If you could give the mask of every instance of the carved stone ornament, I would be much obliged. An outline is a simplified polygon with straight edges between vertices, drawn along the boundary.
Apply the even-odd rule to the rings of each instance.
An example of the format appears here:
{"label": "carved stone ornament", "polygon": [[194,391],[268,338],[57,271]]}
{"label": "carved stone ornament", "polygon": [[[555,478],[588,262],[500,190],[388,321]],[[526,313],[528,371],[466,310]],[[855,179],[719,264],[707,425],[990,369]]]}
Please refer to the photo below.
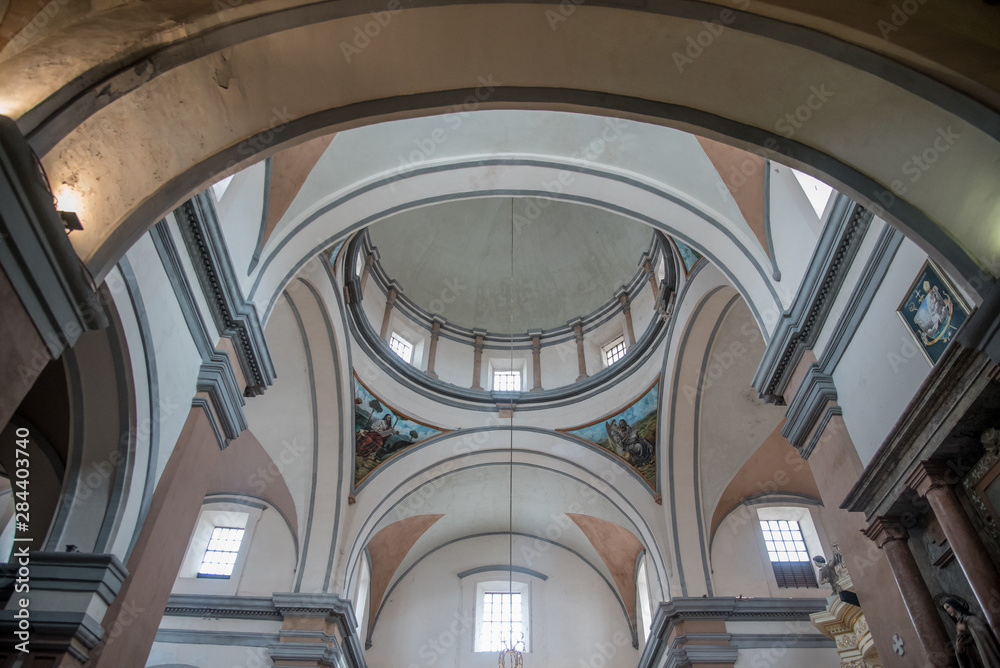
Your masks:
{"label": "carved stone ornament", "polygon": [[984,538],[994,549],[1000,549],[1000,529],[997,525],[993,511],[989,508],[985,493],[979,489],[981,483],[994,469],[1000,462],[1000,429],[990,428],[983,432],[980,440],[986,452],[964,479],[962,485],[977,514],[981,524],[985,530]]}

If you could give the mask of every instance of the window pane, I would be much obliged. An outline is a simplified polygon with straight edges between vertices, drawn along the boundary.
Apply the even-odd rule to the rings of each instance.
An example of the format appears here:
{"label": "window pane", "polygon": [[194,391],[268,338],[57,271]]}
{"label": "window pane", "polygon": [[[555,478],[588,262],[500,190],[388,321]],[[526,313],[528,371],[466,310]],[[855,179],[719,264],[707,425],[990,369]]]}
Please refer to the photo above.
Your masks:
{"label": "window pane", "polygon": [[810,561],[801,531],[797,521],[767,521],[761,520],[761,527],[766,549],[772,562],[806,562]]}
{"label": "window pane", "polygon": [[390,349],[394,351],[398,356],[408,363],[412,362],[411,361],[413,347],[412,344],[395,333],[391,334],[389,342]]}
{"label": "window pane", "polygon": [[200,569],[198,574],[219,577],[230,577],[232,573],[245,530],[241,528],[215,527],[212,534]]}
{"label": "window pane", "polygon": [[607,365],[610,366],[622,358],[626,352],[626,348],[624,339],[620,339],[604,349]]}
{"label": "window pane", "polygon": [[520,593],[488,592],[484,595],[483,616],[481,627],[481,635],[485,645],[482,651],[498,652],[502,649],[522,640],[523,627],[522,622],[522,605]]}
{"label": "window pane", "polygon": [[519,392],[521,389],[521,373],[517,371],[494,371],[493,376],[493,390],[504,392]]}

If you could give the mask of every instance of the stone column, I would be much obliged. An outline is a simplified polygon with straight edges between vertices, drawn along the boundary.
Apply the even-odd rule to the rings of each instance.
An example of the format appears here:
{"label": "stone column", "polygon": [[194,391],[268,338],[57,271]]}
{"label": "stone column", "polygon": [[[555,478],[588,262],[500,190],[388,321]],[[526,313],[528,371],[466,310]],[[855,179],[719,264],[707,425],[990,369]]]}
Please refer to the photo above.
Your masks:
{"label": "stone column", "polygon": [[361,293],[363,294],[371,268],[378,258],[378,250],[373,248],[372,250],[368,252],[365,258],[365,263],[360,278]]}
{"label": "stone column", "polygon": [[394,281],[388,289],[386,304],[380,333],[380,337],[384,340],[388,340],[388,332],[391,313],[398,295],[398,286]]}
{"label": "stone column", "polygon": [[532,341],[533,378],[533,386],[530,391],[541,391],[543,388],[541,382],[540,350],[541,348],[540,341],[542,330],[530,330],[528,333]]}
{"label": "stone column", "polygon": [[616,292],[616,296],[622,308],[626,326],[626,346],[630,347],[635,343],[635,338],[630,306],[630,299],[628,293],[624,286]]}
{"label": "stone column", "polygon": [[154,493],[146,518],[127,564],[129,574],[103,619],[104,636],[101,642],[91,653],[87,668],[116,668],[145,665],[177,574],[188,546],[187,537],[191,535],[211,479],[222,453],[221,443],[217,440],[212,407],[208,403],[192,407]]}
{"label": "stone column", "polygon": [[640,264],[648,279],[652,292],[654,303],[656,302],[658,295],[658,287],[656,278],[652,266],[652,259],[646,254],[644,254]]}
{"label": "stone column", "polygon": [[919,464],[907,481],[906,485],[927,499],[944,533],[953,552],[972,588],[984,616],[995,634],[1000,635],[1000,578],[975,528],[962,507],[951,485],[952,481],[957,482],[957,476],[941,461],[926,461]]}
{"label": "stone column", "polygon": [[577,319],[568,323],[573,329],[575,337],[578,357],[579,375],[576,381],[580,381],[588,377],[586,370],[586,364],[584,348],[583,323],[582,318]]}
{"label": "stone column", "polygon": [[433,378],[439,378],[435,370],[437,347],[441,328],[445,321],[440,315],[434,315],[433,318],[431,336],[430,340],[426,373]]}
{"label": "stone column", "polygon": [[476,390],[481,390],[484,388],[480,385],[481,377],[482,355],[484,344],[485,330],[473,330],[474,338],[474,349],[473,376],[471,389]]}
{"label": "stone column", "polygon": [[905,528],[894,518],[879,517],[863,532],[885,553],[898,588],[925,654],[932,665],[953,667],[957,666],[950,641],[935,603],[922,577],[916,562],[907,544],[908,534]]}

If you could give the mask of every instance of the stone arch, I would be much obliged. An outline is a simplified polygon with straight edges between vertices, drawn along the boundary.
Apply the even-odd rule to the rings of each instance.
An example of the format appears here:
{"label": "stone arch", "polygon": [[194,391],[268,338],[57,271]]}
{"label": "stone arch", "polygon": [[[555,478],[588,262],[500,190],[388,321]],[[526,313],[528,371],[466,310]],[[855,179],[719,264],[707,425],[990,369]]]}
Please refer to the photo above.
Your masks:
{"label": "stone arch", "polygon": [[[70,100],[56,110],[44,104],[22,118],[56,183],[78,193],[90,227],[77,241],[77,249],[99,277],[151,221],[213,177],[312,136],[370,121],[441,112],[453,106],[571,109],[672,125],[760,151],[820,175],[839,189],[880,208],[934,256],[981,290],[997,271],[991,264],[1000,242],[983,224],[999,206],[989,184],[996,182],[996,113],[909,67],[823,34],[807,34],[793,25],[735,12],[729,39],[698,57],[698,78],[648,67],[649,62],[669,63],[688,37],[704,29],[700,22],[669,6],[645,13],[608,7],[577,7],[570,22],[555,31],[545,19],[545,8],[534,6],[461,6],[408,8],[394,21],[392,34],[347,64],[337,46],[352,37],[359,18],[331,13],[328,6],[312,18],[282,13],[281,32],[262,28],[262,20],[178,42],[144,63],[140,77],[115,69],[135,60],[121,55],[66,88],[51,92],[53,100]],[[940,167],[918,171],[920,188],[904,182],[907,160],[933,150]],[[254,102],[216,83],[209,74],[223,51],[229,75]],[[287,71],[310,81],[365,82],[357,86],[291,85]],[[482,35],[471,53],[453,30]],[[802,107],[810,118],[786,129],[778,126]],[[639,35],[628,47],[604,43],[615,34]],[[197,99],[183,110],[162,103],[162,99]],[[773,87],[771,75],[780,68],[784,86]],[[740,62],[744,77],[732,78],[731,63]],[[447,47],[431,51],[418,47],[427,41]],[[694,14],[719,11],[706,2]],[[617,66],[609,69],[605,53],[614,53]],[[676,34],[676,40],[654,40],[656,34]],[[409,53],[405,63],[394,57],[400,48]],[[527,43],[532,48],[515,53],[508,49]],[[813,92],[818,80],[830,88]],[[261,68],[263,53],[273,54]]]}

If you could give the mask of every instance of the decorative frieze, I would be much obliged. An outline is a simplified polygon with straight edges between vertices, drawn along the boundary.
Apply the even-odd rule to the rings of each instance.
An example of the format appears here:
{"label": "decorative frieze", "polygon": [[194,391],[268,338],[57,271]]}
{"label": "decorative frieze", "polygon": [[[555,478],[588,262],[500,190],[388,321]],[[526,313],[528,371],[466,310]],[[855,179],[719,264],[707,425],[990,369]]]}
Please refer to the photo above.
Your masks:
{"label": "decorative frieze", "polygon": [[797,365],[804,351],[814,344],[872,218],[871,213],[845,196],[838,194],[829,221],[820,238],[798,292],[791,306],[781,317],[752,382],[762,398],[780,403],[791,373]]}
{"label": "decorative frieze", "polygon": [[245,396],[255,396],[262,393],[273,382],[275,372],[255,305],[244,298],[210,194],[203,192],[181,205],[177,212],[178,224],[219,333],[232,339],[238,363],[246,380]]}

